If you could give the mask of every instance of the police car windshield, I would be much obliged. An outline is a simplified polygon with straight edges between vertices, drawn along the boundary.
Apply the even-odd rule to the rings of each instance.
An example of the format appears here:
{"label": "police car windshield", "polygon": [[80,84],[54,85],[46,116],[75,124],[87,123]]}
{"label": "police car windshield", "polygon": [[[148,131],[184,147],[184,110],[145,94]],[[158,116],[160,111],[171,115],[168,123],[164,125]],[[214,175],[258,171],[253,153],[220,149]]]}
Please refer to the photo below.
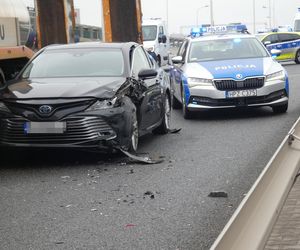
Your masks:
{"label": "police car windshield", "polygon": [[156,40],[157,32],[157,26],[155,25],[144,25],[146,26],[142,26],[143,38],[144,41],[152,41]]}
{"label": "police car windshield", "polygon": [[198,41],[192,41],[188,59],[189,62],[202,61],[206,61],[227,60],[234,59],[255,58],[268,57],[269,55],[261,43],[255,38],[237,38],[208,40]]}

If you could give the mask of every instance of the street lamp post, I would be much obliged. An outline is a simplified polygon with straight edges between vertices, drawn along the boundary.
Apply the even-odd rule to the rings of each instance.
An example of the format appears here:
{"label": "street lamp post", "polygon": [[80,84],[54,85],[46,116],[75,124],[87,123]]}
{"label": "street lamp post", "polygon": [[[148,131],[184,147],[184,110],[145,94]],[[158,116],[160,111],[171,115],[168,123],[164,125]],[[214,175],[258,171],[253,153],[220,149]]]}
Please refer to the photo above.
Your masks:
{"label": "street lamp post", "polygon": [[213,0],[210,0],[210,18],[211,26],[214,26],[214,22],[213,11]]}
{"label": "street lamp post", "polygon": [[255,35],[256,31],[256,17],[255,8],[256,8],[255,4],[255,0],[253,0],[253,32]]}
{"label": "street lamp post", "polygon": [[201,9],[209,7],[209,5],[205,5],[197,9],[196,22],[197,27],[199,24],[199,13]]}

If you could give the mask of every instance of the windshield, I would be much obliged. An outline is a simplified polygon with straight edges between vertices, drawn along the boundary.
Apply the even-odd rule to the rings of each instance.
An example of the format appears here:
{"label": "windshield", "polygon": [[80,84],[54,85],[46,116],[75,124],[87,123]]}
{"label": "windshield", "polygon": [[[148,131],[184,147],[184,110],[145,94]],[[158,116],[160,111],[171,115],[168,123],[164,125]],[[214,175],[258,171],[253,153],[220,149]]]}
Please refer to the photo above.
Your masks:
{"label": "windshield", "polygon": [[63,49],[45,51],[32,61],[26,68],[23,74],[23,78],[40,78],[63,77],[89,77],[122,76],[124,72],[124,63],[122,51],[119,49],[85,49],[80,48],[80,49]]}
{"label": "windshield", "polygon": [[294,31],[296,32],[300,32],[300,18],[299,20],[295,20],[294,27]]}
{"label": "windshield", "polygon": [[226,60],[233,59],[254,58],[267,57],[269,56],[267,52],[261,43],[255,38],[233,38],[235,39],[229,38],[231,39],[220,39],[212,40],[198,41],[192,42],[189,55],[189,62],[198,61],[203,61]]}
{"label": "windshield", "polygon": [[156,40],[157,34],[157,26],[153,25],[148,25],[146,26],[142,26],[143,38],[144,41],[152,41]]}

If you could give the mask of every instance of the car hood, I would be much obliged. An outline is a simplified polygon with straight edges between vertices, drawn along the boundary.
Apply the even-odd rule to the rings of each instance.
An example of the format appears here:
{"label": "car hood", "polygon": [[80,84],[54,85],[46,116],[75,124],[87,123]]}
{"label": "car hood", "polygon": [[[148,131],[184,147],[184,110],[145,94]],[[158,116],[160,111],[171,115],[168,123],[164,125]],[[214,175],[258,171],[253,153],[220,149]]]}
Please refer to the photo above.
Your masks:
{"label": "car hood", "polygon": [[270,57],[263,58],[245,59],[231,60],[211,61],[190,63],[187,69],[187,75],[190,77],[195,77],[211,79],[220,79],[229,78],[237,80],[241,80],[248,77],[263,76],[277,71],[282,70],[282,67]]}
{"label": "car hood", "polygon": [[9,83],[7,91],[0,94],[0,98],[8,99],[13,98],[29,99],[36,98],[64,98],[87,97],[94,97],[102,99],[109,99],[113,98],[116,92],[127,79],[124,77],[105,77],[97,78],[93,77],[87,78],[75,78],[50,78],[36,79],[22,80],[15,82]]}

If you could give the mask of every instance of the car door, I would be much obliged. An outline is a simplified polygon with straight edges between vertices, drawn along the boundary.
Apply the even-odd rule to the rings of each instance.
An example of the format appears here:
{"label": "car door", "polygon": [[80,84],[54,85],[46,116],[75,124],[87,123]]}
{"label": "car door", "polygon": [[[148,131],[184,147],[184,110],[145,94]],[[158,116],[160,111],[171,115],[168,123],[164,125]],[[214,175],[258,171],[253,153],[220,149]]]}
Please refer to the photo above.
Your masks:
{"label": "car door", "polygon": [[[183,68],[184,63],[177,63],[179,64],[174,64],[173,75],[174,80],[175,92],[174,94],[177,100],[181,101],[181,90],[182,74],[184,73],[182,68]],[[177,56],[181,56],[184,62],[186,56],[188,44],[188,40],[185,40],[179,49]]]}
{"label": "car door", "polygon": [[161,56],[162,65],[164,65],[168,63],[168,50],[167,41],[163,41],[163,39],[161,39],[165,36],[166,37],[165,31],[163,26],[159,26],[159,33],[158,37],[160,38],[162,42],[159,43],[159,49]]}
{"label": "car door", "polygon": [[279,34],[279,39],[282,43],[282,49],[284,52],[284,60],[294,60],[295,58],[296,51],[298,50],[300,46],[299,45],[300,37],[298,34],[288,33],[281,33],[283,34]]}
{"label": "car door", "polygon": [[[161,84],[160,84],[163,78],[163,74],[158,74],[156,78],[143,80],[142,84],[143,84],[145,90],[144,90],[142,102],[141,102],[139,107],[137,107],[139,112],[139,120],[140,124],[139,125],[141,130],[150,130],[154,126],[161,120],[163,108],[162,95],[163,92]],[[150,69],[153,67],[144,49],[140,45],[133,51],[132,68],[132,76],[138,80],[138,73],[143,69]]]}

